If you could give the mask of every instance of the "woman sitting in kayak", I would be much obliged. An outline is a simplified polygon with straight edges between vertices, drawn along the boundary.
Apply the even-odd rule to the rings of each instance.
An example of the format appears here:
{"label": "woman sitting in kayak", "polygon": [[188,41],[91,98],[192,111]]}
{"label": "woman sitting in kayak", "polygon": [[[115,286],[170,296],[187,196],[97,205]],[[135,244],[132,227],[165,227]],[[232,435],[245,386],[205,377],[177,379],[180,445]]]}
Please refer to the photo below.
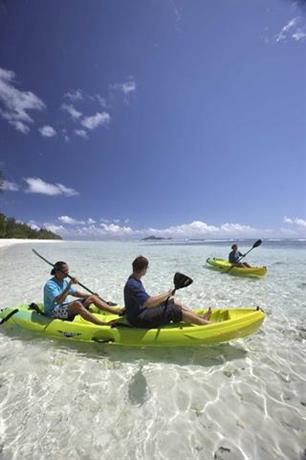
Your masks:
{"label": "woman sitting in kayak", "polygon": [[231,248],[232,250],[229,255],[228,259],[231,264],[237,267],[247,268],[251,268],[251,267],[248,263],[244,262],[243,263],[238,260],[245,255],[238,250],[238,246],[237,244],[233,244]]}
{"label": "woman sitting in kayak", "polygon": [[141,279],[146,273],[148,268],[149,262],[145,257],[139,256],[132,262],[133,272],[128,279],[124,288],[124,296],[126,312],[126,316],[130,324],[136,327],[143,328],[157,328],[170,323],[170,322],[177,323],[181,321],[199,325],[205,325],[210,323],[209,319],[211,315],[211,309],[209,308],[206,314],[202,315],[196,314],[192,309],[185,305],[176,298],[172,296],[172,289],[159,295],[151,296],[145,291]]}
{"label": "woman sitting in kayak", "polygon": [[[59,261],[54,266],[51,272],[52,278],[47,281],[44,287],[44,313],[51,318],[55,318],[73,320],[76,315],[78,314],[88,321],[98,325],[106,325],[107,323],[98,319],[88,311],[89,304],[93,304],[101,310],[117,314],[122,313],[124,309],[113,308],[103,301],[96,295],[89,295],[72,288],[72,284],[78,284],[78,280],[76,278],[72,278],[68,282],[67,277],[69,271],[69,267],[65,262]],[[77,298],[76,300],[68,302],[65,299],[70,295]]]}

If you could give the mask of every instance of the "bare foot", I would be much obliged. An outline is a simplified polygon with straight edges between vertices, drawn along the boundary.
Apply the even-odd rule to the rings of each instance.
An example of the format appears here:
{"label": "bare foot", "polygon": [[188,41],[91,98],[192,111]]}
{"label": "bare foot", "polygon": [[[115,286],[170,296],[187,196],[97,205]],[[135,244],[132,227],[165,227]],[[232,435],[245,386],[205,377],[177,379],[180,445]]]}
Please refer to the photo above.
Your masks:
{"label": "bare foot", "polygon": [[212,311],[211,307],[209,307],[206,313],[202,315],[202,318],[208,320],[210,319],[212,312]]}

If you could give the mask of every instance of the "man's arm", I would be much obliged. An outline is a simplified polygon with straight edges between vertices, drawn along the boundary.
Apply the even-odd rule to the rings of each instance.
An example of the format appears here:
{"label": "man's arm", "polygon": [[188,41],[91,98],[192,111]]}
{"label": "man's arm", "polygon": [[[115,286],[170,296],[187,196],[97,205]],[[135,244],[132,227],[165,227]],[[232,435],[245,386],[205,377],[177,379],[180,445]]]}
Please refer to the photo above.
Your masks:
{"label": "man's arm", "polygon": [[169,291],[160,294],[155,296],[151,296],[145,301],[144,306],[148,308],[150,308],[155,307],[159,305],[163,302],[167,300],[168,297],[172,295],[172,289],[169,289]]}

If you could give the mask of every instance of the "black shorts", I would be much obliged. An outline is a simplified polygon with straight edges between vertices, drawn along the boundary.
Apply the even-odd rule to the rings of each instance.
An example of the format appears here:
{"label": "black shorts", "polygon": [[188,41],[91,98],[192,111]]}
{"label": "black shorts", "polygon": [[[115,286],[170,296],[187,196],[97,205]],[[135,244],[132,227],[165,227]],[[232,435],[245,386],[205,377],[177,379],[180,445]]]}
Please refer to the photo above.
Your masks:
{"label": "black shorts", "polygon": [[147,329],[158,328],[165,325],[169,324],[171,322],[175,323],[179,323],[182,319],[182,311],[180,307],[175,304],[170,300],[167,305],[164,303],[156,307],[148,308],[144,310],[136,317],[128,320],[134,327]]}

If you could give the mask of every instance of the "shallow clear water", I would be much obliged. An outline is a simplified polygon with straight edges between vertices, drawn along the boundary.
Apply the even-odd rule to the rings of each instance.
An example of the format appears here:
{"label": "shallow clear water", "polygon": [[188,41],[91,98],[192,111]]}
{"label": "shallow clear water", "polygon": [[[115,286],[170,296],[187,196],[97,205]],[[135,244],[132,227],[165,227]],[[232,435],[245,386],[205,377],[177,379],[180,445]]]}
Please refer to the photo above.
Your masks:
{"label": "shallow clear water", "polygon": [[[143,281],[146,288],[152,294],[169,289],[175,271],[186,273],[194,279],[192,286],[178,293],[180,298],[194,307],[210,306],[215,307],[260,305],[267,313],[266,321],[258,333],[248,338],[217,346],[192,349],[131,349],[99,344],[80,344],[33,336],[27,333],[7,334],[3,328],[0,332],[0,459],[6,459],[134,459],[253,459],[301,459],[306,445],[306,293],[305,244],[264,244],[248,255],[249,263],[268,265],[268,276],[263,279],[249,279],[221,274],[205,267],[206,257],[227,255],[228,247],[224,244],[165,244],[97,242],[68,242],[44,245],[31,243],[0,250],[1,307],[41,300],[41,287],[49,275],[49,267],[30,251],[33,246],[50,261],[63,260],[69,262],[71,274],[107,299],[122,302],[122,287],[130,271],[131,260],[141,253],[150,259],[150,268]],[[252,245],[240,247],[243,253]]]}

